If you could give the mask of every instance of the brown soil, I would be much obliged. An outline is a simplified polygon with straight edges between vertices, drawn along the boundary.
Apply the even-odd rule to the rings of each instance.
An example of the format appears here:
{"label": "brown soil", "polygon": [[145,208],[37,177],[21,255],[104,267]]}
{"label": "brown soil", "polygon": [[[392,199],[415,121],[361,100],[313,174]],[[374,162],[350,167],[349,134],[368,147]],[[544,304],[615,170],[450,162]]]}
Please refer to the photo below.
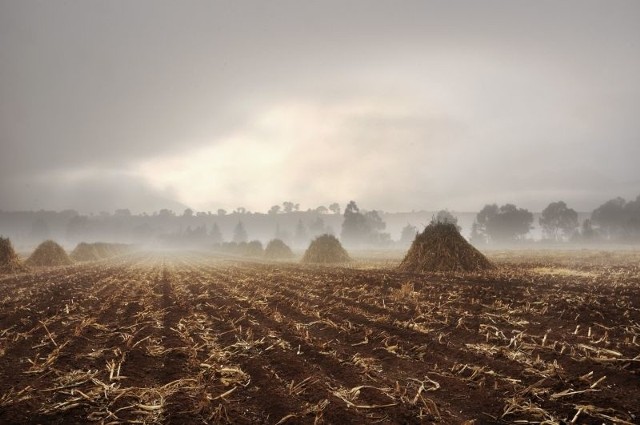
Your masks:
{"label": "brown soil", "polygon": [[301,265],[233,262],[202,257],[173,258],[142,255],[0,278],[5,296],[0,299],[0,423],[72,424],[94,422],[275,424],[280,423],[316,423],[479,424],[529,422],[598,424],[605,423],[638,423],[640,413],[640,309],[640,268],[636,265],[589,267],[587,273],[548,274],[535,265],[502,266],[500,270],[466,275],[406,274],[390,268],[314,268]]}

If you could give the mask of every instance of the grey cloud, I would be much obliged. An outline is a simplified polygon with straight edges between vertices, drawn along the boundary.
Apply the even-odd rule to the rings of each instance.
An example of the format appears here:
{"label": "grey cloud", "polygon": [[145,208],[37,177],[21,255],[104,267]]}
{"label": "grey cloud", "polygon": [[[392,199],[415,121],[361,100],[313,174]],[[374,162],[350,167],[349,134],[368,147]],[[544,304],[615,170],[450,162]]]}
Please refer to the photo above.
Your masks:
{"label": "grey cloud", "polygon": [[[54,175],[75,170],[115,170],[128,176],[140,161],[184,153],[214,144],[254,126],[257,118],[275,105],[293,101],[332,108],[345,102],[381,99],[415,108],[412,113],[393,115],[371,111],[354,117],[341,131],[349,158],[337,159],[338,164],[352,163],[351,172],[308,162],[307,176],[293,164],[281,180],[303,179],[284,193],[273,192],[273,198],[313,198],[312,188],[324,188],[323,173],[342,173],[345,182],[376,177],[353,175],[359,171],[373,173],[377,162],[385,163],[385,186],[352,185],[354,197],[378,208],[392,210],[440,206],[460,209],[506,197],[536,208],[560,193],[587,209],[596,205],[606,193],[634,192],[640,174],[633,158],[637,158],[640,128],[634,112],[640,108],[640,3],[629,1],[514,2],[510,1],[346,1],[301,2],[115,1],[42,2],[26,0],[0,3],[0,178],[22,190],[3,190],[3,205],[33,205],[26,199],[56,200],[37,193],[55,192],[55,178],[38,189],[24,186],[37,176]],[[129,196],[116,181],[105,178],[114,203]],[[155,199],[157,188],[135,175],[149,197]],[[566,169],[586,174],[569,180]],[[438,173],[430,173],[431,160],[439,163]],[[214,204],[216,195],[196,202]],[[398,156],[390,162],[375,155]],[[72,202],[94,198],[85,193]]]}
{"label": "grey cloud", "polygon": [[50,209],[54,210],[75,209],[82,213],[88,213],[105,211],[112,212],[116,209],[125,208],[137,213],[146,212],[150,213],[165,208],[178,212],[183,211],[187,206],[174,200],[174,194],[169,191],[160,191],[150,186],[145,180],[138,177],[110,170],[94,170],[77,176],[67,176],[54,173],[19,180],[7,179],[0,182],[0,210],[10,211],[18,209],[31,210]]}

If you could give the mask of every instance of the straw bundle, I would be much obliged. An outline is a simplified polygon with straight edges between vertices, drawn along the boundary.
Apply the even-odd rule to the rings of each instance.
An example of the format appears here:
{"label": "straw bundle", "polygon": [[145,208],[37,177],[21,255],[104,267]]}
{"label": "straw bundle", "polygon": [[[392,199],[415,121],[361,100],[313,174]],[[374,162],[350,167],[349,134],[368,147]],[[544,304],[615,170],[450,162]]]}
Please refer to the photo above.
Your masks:
{"label": "straw bundle", "polygon": [[449,272],[462,271],[467,272],[485,270],[494,268],[487,258],[463,238],[453,223],[439,223],[435,222],[428,225],[423,232],[417,235],[405,257],[398,268],[402,271],[411,272]]}
{"label": "straw bundle", "polygon": [[337,238],[332,235],[325,234],[320,236],[313,240],[303,256],[302,263],[338,263],[350,261],[350,257]]}
{"label": "straw bundle", "polygon": [[15,273],[22,272],[27,270],[25,266],[20,262],[19,258],[15,252],[13,247],[11,241],[7,238],[0,237],[0,273]]}
{"label": "straw bundle", "polygon": [[281,239],[272,239],[267,245],[265,252],[265,257],[269,259],[285,259],[292,258],[294,255],[292,251],[288,245],[284,243]]}
{"label": "straw bundle", "polygon": [[71,259],[60,245],[53,241],[49,240],[40,244],[25,263],[30,266],[52,266],[69,265],[73,263]]}

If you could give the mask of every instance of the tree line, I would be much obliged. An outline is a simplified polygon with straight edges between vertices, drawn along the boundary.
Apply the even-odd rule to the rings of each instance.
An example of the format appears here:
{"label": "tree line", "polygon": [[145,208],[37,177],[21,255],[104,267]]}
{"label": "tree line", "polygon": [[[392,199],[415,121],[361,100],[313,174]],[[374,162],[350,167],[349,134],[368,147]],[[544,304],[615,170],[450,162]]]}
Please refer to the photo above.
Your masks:
{"label": "tree line", "polygon": [[[537,220],[542,232],[542,242],[551,243],[563,243],[567,242],[582,243],[607,242],[630,243],[640,242],[640,194],[634,201],[627,201],[620,197],[607,201],[594,210],[589,217],[580,222],[578,212],[563,201],[552,202],[545,207]],[[525,242],[534,226],[534,214],[526,209],[508,203],[503,205],[487,204],[477,214],[471,228],[469,239],[475,245],[501,244],[516,244]],[[381,246],[392,244],[390,234],[382,232],[386,226],[378,211],[361,212],[353,200],[345,208],[341,236],[342,242],[348,245]],[[454,224],[461,231],[457,217],[447,210],[440,210],[433,216],[432,221]],[[405,245],[411,242],[419,230],[416,226],[408,223],[401,231],[399,243]]]}
{"label": "tree line", "polygon": [[[542,212],[538,220],[542,233],[544,242],[577,242],[582,243],[605,242],[617,242],[621,243],[640,242],[640,194],[634,201],[627,201],[620,197],[607,201],[591,212],[590,216],[579,223],[577,211],[570,207],[563,201],[551,202]],[[530,211],[511,204],[501,205],[491,204],[485,206],[477,215],[472,227],[470,238],[471,242],[476,244],[509,243],[524,241],[533,227],[534,217]]]}
{"label": "tree line", "polygon": [[[82,241],[99,241],[132,243],[155,241],[169,244],[186,246],[219,244],[225,242],[239,243],[257,239],[265,242],[274,238],[280,239],[295,247],[304,247],[315,237],[326,233],[338,236],[345,245],[355,247],[384,247],[409,245],[427,221],[418,213],[387,213],[377,210],[363,210],[352,200],[343,209],[338,203],[301,211],[299,205],[288,201],[274,206],[265,213],[250,212],[241,206],[230,212],[220,209],[215,213],[186,210],[180,214],[165,209],[151,214],[132,214],[129,210],[120,209],[111,214],[83,215],[73,211],[0,212],[0,233],[10,237],[15,241],[36,242],[51,238],[72,244]],[[538,225],[544,243],[594,243],[599,242],[622,243],[640,243],[640,195],[634,200],[628,201],[619,197],[605,202],[585,217],[562,201],[550,202],[537,218],[531,211],[512,204],[487,204],[474,216],[464,215],[465,229],[462,234],[476,245],[516,244],[533,241],[531,230]],[[428,219],[454,223],[462,230],[455,215],[447,210],[440,210]],[[386,220],[391,220],[394,237],[389,231]],[[407,217],[406,225],[399,221],[399,217]]]}

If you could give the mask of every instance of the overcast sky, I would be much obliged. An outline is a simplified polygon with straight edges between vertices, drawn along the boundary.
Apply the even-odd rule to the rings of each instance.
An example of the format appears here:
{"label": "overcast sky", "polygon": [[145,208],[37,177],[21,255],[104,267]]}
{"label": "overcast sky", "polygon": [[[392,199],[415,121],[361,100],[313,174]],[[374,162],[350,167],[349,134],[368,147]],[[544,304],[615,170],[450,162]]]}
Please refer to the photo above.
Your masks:
{"label": "overcast sky", "polygon": [[447,208],[460,211],[478,211],[485,203],[514,203],[538,212],[551,201],[564,200],[575,209],[589,211],[615,195],[634,199],[640,192],[640,1],[314,1],[58,1],[0,0],[0,210],[75,208],[85,212],[129,208],[133,211],[191,207],[202,211],[243,206],[255,212],[290,199],[305,208],[355,199],[362,208],[392,211]]}

